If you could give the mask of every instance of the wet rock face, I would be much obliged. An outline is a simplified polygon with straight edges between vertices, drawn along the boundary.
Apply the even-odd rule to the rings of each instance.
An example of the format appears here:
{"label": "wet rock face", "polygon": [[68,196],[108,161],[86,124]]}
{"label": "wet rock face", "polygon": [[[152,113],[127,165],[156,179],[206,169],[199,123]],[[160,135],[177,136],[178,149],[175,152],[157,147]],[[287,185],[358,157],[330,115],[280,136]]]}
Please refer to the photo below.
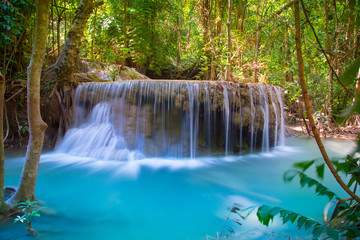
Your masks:
{"label": "wet rock face", "polygon": [[125,81],[116,83],[101,83],[80,85],[77,90],[75,101],[77,116],[75,124],[80,125],[87,121],[89,115],[97,104],[104,102],[109,103],[111,107],[109,119],[111,123],[114,135],[124,138],[126,143],[126,148],[133,149],[138,149],[146,155],[155,155],[194,156],[218,153],[228,153],[251,152],[259,148],[267,152],[270,147],[283,144],[283,129],[284,121],[281,89],[273,86],[239,83],[217,82],[181,81]]}

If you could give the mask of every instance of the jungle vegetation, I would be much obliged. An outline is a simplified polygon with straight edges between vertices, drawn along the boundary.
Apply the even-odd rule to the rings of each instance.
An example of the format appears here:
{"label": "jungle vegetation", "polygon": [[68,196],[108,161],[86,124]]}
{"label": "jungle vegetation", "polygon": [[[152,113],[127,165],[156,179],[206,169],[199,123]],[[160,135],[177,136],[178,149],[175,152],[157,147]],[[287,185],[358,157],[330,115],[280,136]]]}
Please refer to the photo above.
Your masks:
{"label": "jungle vegetation", "polygon": [[[293,14],[293,1],[285,0],[278,1],[250,0],[106,0],[103,4],[95,7],[87,22],[79,50],[79,57],[96,60],[105,63],[116,63],[133,67],[151,78],[175,79],[197,79],[224,80],[267,83],[283,87],[288,101],[296,101],[301,94],[298,72],[295,42],[295,24]],[[304,0],[308,18],[301,14],[301,29],[305,76],[314,109],[323,113],[331,119],[337,117],[344,108],[353,100],[353,96],[358,90],[355,80],[345,89],[336,77],[359,56],[359,15],[360,3],[354,0]],[[35,7],[33,1],[25,0],[5,0],[0,3],[0,52],[1,60],[0,69],[7,83],[22,84],[13,80],[25,79],[26,68],[29,64],[34,36]],[[70,31],[80,1],[72,0],[51,0],[45,60],[45,67],[55,63]]]}
{"label": "jungle vegetation", "polygon": [[[349,118],[352,112],[359,112],[357,93],[360,89],[359,79],[360,3],[355,0],[279,0],[107,0],[103,1],[85,0],[51,0],[43,1],[17,0],[3,0],[0,4],[0,73],[1,99],[0,103],[1,113],[0,129],[4,129],[3,116],[7,117],[6,105],[11,104],[16,120],[16,127],[19,137],[30,136],[25,166],[19,189],[10,202],[14,206],[21,201],[34,200],[37,167],[46,127],[40,116],[40,90],[48,92],[52,97],[55,93],[63,99],[59,102],[66,107],[69,102],[67,89],[73,87],[72,75],[76,70],[80,58],[98,62],[115,64],[132,67],[151,78],[213,80],[274,84],[284,88],[288,111],[292,111],[296,102],[305,101],[306,114],[300,109],[301,115],[309,118],[312,131],[321,149],[321,141],[312,117],[312,110],[323,120],[323,126],[330,127],[343,120],[341,116],[348,116],[347,123],[358,124],[357,117]],[[28,122],[16,117],[25,109],[23,101],[28,96]],[[340,184],[358,204],[360,198],[344,182]],[[323,155],[327,165],[335,176],[339,170],[334,168],[324,152]],[[4,153],[0,150],[0,175],[3,180]],[[0,191],[0,209],[6,209],[5,202]],[[275,215],[283,211],[279,209],[266,213]],[[8,134],[0,131],[0,138],[6,138]],[[3,182],[0,178],[0,189],[3,190]],[[65,108],[63,114],[69,113]],[[301,1],[301,12],[298,6]]]}

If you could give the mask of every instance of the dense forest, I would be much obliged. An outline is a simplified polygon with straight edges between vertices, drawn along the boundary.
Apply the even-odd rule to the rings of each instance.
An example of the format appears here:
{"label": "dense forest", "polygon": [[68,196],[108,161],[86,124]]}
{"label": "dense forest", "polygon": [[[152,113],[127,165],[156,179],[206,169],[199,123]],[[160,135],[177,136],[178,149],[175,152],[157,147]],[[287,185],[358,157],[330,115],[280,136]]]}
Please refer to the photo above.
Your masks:
{"label": "dense forest", "polygon": [[[201,0],[197,1],[177,0],[173,1],[161,0],[130,0],[118,1],[108,0],[103,4],[96,6],[88,20],[80,46],[79,57],[101,62],[118,64],[133,67],[151,78],[174,79],[204,79],[266,83],[281,86],[285,91],[287,101],[295,101],[301,95],[297,77],[297,66],[292,9],[293,1],[229,0]],[[352,101],[352,95],[357,91],[355,81],[344,88],[338,77],[347,65],[353,62],[359,54],[359,3],[354,0],[330,1],[332,0],[317,1],[305,0],[304,4],[308,16],[301,15],[301,23],[306,79],[315,109],[330,118],[335,117]],[[21,79],[25,78],[26,69],[30,59],[33,39],[35,10],[33,1],[20,0],[16,1],[2,1],[1,6],[1,40],[0,49],[2,63],[0,67],[8,85],[21,84]],[[79,1],[55,1],[51,2],[48,37],[46,51],[46,67],[55,62],[62,48],[75,16]],[[43,83],[43,88],[49,88],[52,82]],[[13,100],[22,96],[20,92]]]}

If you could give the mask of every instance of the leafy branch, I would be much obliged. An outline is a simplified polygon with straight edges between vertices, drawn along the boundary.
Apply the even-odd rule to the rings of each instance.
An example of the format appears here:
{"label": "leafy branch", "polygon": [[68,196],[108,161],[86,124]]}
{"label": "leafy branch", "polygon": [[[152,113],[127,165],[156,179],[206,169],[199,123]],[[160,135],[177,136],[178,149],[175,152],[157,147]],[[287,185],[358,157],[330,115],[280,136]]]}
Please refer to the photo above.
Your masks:
{"label": "leafy branch", "polygon": [[332,228],[322,224],[309,217],[304,216],[295,212],[284,209],[280,207],[271,207],[266,205],[262,205],[258,210],[257,215],[258,219],[263,225],[268,226],[275,216],[279,215],[282,220],[284,224],[288,222],[294,223],[296,222],[298,229],[304,228],[306,230],[313,228],[312,233],[315,238],[320,237],[324,233],[333,239],[339,239],[339,232]]}
{"label": "leafy branch", "polygon": [[23,212],[23,216],[19,215],[14,219],[14,223],[19,222],[25,224],[26,230],[33,234],[34,230],[32,227],[32,217],[40,217],[40,215],[39,210],[45,208],[43,207],[38,207],[38,204],[40,204],[36,201],[31,201],[27,200],[29,201],[17,203],[17,207]]}

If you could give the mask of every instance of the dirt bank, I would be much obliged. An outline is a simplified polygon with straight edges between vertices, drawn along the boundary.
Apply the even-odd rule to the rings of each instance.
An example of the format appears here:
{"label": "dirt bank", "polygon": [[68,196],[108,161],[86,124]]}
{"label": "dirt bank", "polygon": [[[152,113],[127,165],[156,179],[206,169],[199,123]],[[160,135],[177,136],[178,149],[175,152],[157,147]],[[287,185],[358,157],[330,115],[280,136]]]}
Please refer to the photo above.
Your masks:
{"label": "dirt bank", "polygon": [[[355,141],[358,137],[360,133],[360,126],[337,126],[339,127],[334,127],[330,129],[321,129],[319,130],[322,138],[331,138],[340,139],[353,140]],[[287,134],[288,136],[292,136],[309,135],[307,130],[303,121],[297,121],[287,125],[288,129]],[[311,130],[309,126],[309,128],[310,132]],[[309,124],[307,125],[310,126]]]}

